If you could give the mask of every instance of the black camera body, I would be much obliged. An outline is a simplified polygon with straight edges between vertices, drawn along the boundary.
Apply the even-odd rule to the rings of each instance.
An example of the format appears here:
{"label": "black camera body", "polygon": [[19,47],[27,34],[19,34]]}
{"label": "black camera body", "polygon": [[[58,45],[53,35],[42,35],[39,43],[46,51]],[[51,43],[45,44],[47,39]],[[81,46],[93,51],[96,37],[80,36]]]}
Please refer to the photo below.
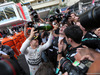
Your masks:
{"label": "black camera body", "polygon": [[31,14],[34,18],[35,23],[36,22],[39,22],[39,20],[37,12],[34,10],[31,12]]}
{"label": "black camera body", "polygon": [[52,22],[56,20],[56,17],[53,15],[49,17],[49,21]]}
{"label": "black camera body", "polygon": [[92,63],[92,61],[85,59],[87,60],[82,60],[79,64],[78,66],[73,66],[70,60],[68,59],[63,58],[63,59],[60,60],[60,65],[61,63],[60,70],[63,72],[61,73],[68,72],[68,75],[86,75],[86,73],[88,70],[88,69]]}
{"label": "black camera body", "polygon": [[69,13],[65,13],[65,15],[64,15],[62,20],[61,23],[63,24],[67,24],[68,18],[71,17],[70,14],[72,12],[67,12]]}
{"label": "black camera body", "polygon": [[60,11],[57,7],[55,10],[55,16],[58,23],[62,20],[62,16],[61,18],[62,14],[61,15]]}
{"label": "black camera body", "polygon": [[30,15],[34,17],[34,21],[37,22],[39,22],[39,20],[37,12],[29,5],[28,8],[31,12],[31,14]]}
{"label": "black camera body", "polygon": [[62,17],[62,14],[60,13],[55,15],[56,17],[57,22],[59,23],[62,19],[61,15]]}
{"label": "black camera body", "polygon": [[27,21],[28,27],[32,27],[30,28],[34,27],[34,22],[33,21],[29,21],[28,23]]}

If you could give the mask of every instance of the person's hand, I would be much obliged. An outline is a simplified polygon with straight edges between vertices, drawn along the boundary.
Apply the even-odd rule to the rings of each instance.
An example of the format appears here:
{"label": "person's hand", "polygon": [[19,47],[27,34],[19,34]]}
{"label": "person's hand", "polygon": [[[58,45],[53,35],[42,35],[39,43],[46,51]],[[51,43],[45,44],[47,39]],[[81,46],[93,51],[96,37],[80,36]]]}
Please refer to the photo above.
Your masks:
{"label": "person's hand", "polygon": [[27,26],[28,28],[28,26],[27,22],[24,22],[26,28]]}
{"label": "person's hand", "polygon": [[68,75],[68,72],[63,73],[65,74],[61,74],[64,75]]}
{"label": "person's hand", "polygon": [[31,31],[29,38],[31,40],[37,31],[33,31],[36,29],[34,28],[32,28]]}
{"label": "person's hand", "polygon": [[87,59],[93,61],[95,60],[89,55],[86,55],[82,57],[81,60],[83,60]]}
{"label": "person's hand", "polygon": [[57,30],[58,26],[57,24],[52,26],[54,27],[52,30],[48,31],[53,33],[53,31]]}
{"label": "person's hand", "polygon": [[67,13],[71,10],[67,9],[66,8],[65,13]]}
{"label": "person's hand", "polygon": [[39,14],[38,13],[38,18],[41,19]]}
{"label": "person's hand", "polygon": [[[82,56],[81,60],[87,59],[93,61],[94,61],[93,57],[92,57],[89,55],[85,55],[83,56]],[[82,47],[84,48],[77,48],[77,52],[79,50],[84,50],[82,51],[86,50],[89,51],[89,48],[87,46],[83,45]]]}
{"label": "person's hand", "polygon": [[54,27],[53,30],[53,31],[57,30],[58,26],[57,24],[52,26]]}
{"label": "person's hand", "polygon": [[58,64],[58,69],[60,69],[61,63],[60,64],[61,59],[65,58],[63,57],[61,57]]}
{"label": "person's hand", "polygon": [[59,50],[57,51],[60,52],[63,50],[64,44],[63,39],[59,41],[58,46]]}

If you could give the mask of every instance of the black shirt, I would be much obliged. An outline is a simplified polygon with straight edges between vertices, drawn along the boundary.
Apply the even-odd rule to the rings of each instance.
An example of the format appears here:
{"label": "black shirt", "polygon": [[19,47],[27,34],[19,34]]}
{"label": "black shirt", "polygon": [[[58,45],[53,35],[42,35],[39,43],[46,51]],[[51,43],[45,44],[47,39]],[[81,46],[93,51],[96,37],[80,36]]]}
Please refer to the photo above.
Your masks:
{"label": "black shirt", "polygon": [[90,48],[97,49],[97,48],[100,49],[100,38],[98,38],[98,36],[93,32],[87,32],[83,39],[82,40],[82,44],[85,45]]}
{"label": "black shirt", "polygon": [[78,47],[79,48],[83,46],[81,45],[80,45],[77,47],[70,49],[71,45],[70,47],[70,44],[67,50],[67,53],[65,57],[71,61],[73,63],[75,60],[74,56],[76,55],[76,51]]}

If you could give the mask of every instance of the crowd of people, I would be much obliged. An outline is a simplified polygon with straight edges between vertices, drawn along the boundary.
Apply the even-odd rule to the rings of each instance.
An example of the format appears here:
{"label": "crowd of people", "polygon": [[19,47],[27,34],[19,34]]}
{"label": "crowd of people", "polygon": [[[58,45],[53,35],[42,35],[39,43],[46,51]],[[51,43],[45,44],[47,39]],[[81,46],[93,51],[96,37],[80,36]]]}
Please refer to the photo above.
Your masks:
{"label": "crowd of people", "polygon": [[[29,22],[27,24],[26,22],[23,31],[24,29],[24,35],[26,38],[20,49],[21,54],[25,55],[26,63],[28,64],[29,70],[30,75],[91,75],[89,74],[94,75],[100,74],[100,69],[99,65],[100,61],[100,39],[100,28],[96,25],[92,26],[92,28],[88,25],[86,26],[82,25],[80,21],[80,17],[73,12],[70,11],[70,9],[66,9],[65,13],[62,16],[61,13],[57,12],[57,14],[52,16],[45,21],[44,20],[40,18],[39,13],[38,16],[38,22],[35,21],[33,20],[37,18],[35,18],[32,13],[30,16],[32,17],[32,21],[34,21],[32,28],[28,26]],[[14,51],[9,46],[3,45],[0,41],[0,70],[2,70],[0,73],[0,75],[27,75],[18,62],[18,61],[14,56]],[[53,26],[53,27],[50,31],[38,30],[40,31],[35,30],[34,25],[38,24],[39,23],[52,24]],[[10,67],[10,71],[6,68],[9,67]],[[14,62],[11,61],[13,60]],[[4,65],[7,64],[9,65]],[[17,66],[18,64],[18,68]],[[5,72],[6,70],[6,74]]]}

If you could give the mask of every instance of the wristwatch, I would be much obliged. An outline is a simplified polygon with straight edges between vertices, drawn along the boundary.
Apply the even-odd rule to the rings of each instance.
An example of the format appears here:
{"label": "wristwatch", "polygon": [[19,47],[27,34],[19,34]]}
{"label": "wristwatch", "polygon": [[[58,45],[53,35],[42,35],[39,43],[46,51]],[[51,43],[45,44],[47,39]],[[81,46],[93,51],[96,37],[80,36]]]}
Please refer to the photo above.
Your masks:
{"label": "wristwatch", "polygon": [[57,51],[57,54],[62,54],[62,50],[61,52]]}

